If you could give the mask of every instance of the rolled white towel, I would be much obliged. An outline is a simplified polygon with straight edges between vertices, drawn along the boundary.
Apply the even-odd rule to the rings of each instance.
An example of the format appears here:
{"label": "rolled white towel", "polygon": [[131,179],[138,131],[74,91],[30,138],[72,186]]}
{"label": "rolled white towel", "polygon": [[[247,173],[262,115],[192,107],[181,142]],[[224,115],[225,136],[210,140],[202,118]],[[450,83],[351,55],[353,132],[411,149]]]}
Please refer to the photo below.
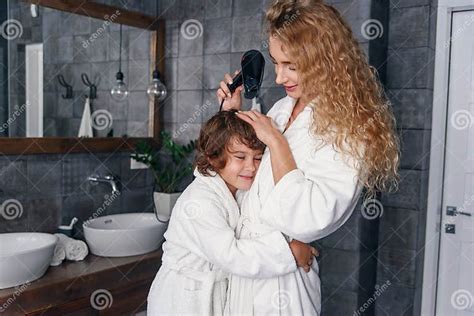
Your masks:
{"label": "rolled white towel", "polygon": [[76,240],[65,235],[60,233],[54,235],[56,235],[59,239],[58,243],[62,243],[65,250],[66,258],[68,260],[75,261],[79,261],[84,259],[88,254],[88,248],[86,243],[80,240]]}
{"label": "rolled white towel", "polygon": [[50,266],[57,266],[61,264],[66,257],[66,252],[64,248],[63,244],[58,241],[54,250],[54,252],[52,260],[50,264]]}

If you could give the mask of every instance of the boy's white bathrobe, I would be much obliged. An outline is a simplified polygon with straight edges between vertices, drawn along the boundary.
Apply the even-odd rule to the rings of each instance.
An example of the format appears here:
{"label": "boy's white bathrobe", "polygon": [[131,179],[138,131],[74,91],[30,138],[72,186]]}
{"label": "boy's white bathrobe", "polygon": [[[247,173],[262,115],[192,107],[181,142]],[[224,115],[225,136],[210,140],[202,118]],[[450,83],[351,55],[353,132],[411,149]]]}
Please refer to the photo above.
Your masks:
{"label": "boy's white bathrobe", "polygon": [[[362,187],[357,181],[358,167],[352,160],[347,164],[342,161],[341,154],[335,151],[331,145],[316,149],[321,142],[309,132],[312,121],[312,108],[307,106],[297,117],[284,134],[289,144],[298,168],[285,175],[275,186],[272,172],[269,149],[265,151],[262,161],[251,189],[242,196],[241,215],[237,230],[240,240],[256,238],[271,231],[277,230],[294,239],[305,242],[311,242],[329,235],[343,225],[350,216],[358,200]],[[236,315],[319,315],[321,307],[319,270],[318,263],[314,259],[312,269],[308,274],[301,268],[290,274],[263,280],[247,278],[231,275],[226,312]],[[296,100],[288,96],[277,102],[267,114],[273,119],[279,129],[282,133],[294,108]]]}
{"label": "boy's white bathrobe", "polygon": [[162,264],[152,284],[148,297],[148,315],[223,315],[229,273],[252,278],[266,278],[296,271],[296,263],[285,237],[279,231],[274,231],[252,240],[236,240],[235,230],[240,214],[238,205],[222,178],[218,175],[207,177],[195,170],[196,179],[187,187],[178,200],[173,210],[168,229],[164,235],[166,240],[163,246]]}

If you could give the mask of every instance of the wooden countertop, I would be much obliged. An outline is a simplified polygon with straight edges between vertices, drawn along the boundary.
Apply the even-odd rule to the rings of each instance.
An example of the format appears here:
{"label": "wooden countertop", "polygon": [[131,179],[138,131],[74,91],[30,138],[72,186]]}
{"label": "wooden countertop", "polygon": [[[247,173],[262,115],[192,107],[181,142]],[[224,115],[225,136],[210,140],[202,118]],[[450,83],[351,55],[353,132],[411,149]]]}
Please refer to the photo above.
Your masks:
{"label": "wooden countertop", "polygon": [[129,293],[125,297],[133,296],[133,287],[151,284],[161,264],[162,249],[146,254],[137,256],[112,258],[106,257],[100,257],[90,254],[82,261],[75,262],[65,261],[57,267],[49,267],[44,276],[38,280],[12,288],[0,290],[0,310],[8,315],[25,314],[32,314],[56,306],[80,299],[85,300],[90,300],[91,294],[97,290],[107,290],[112,294],[115,306],[118,298],[123,295],[123,290],[128,289]]}

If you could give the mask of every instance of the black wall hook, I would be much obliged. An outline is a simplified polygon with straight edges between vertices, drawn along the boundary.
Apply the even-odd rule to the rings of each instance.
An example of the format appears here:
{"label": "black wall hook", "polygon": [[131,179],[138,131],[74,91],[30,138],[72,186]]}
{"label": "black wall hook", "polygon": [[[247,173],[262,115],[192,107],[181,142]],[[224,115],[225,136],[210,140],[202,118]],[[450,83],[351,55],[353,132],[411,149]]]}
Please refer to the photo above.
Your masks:
{"label": "black wall hook", "polygon": [[98,81],[94,81],[94,83],[91,82],[88,77],[87,74],[83,73],[81,75],[82,82],[89,88],[89,95],[87,95],[85,96],[92,100],[97,98],[97,87]]}
{"label": "black wall hook", "polygon": [[64,76],[60,74],[60,75],[57,76],[58,81],[60,85],[66,88],[66,95],[62,94],[62,98],[65,99],[72,99],[73,97],[73,90],[72,86],[65,81]]}

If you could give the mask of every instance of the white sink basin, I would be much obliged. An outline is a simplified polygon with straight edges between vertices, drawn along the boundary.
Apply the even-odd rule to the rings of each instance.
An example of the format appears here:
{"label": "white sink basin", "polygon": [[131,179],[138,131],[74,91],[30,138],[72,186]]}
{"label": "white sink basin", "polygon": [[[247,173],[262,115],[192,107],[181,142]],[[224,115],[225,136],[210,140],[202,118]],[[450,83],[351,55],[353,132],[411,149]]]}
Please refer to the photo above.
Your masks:
{"label": "white sink basin", "polygon": [[110,257],[118,257],[139,255],[157,250],[163,240],[163,235],[168,225],[159,222],[156,218],[154,213],[128,213],[126,214],[118,214],[100,217],[91,220],[83,224],[84,235],[87,243],[92,254],[99,256]]}
{"label": "white sink basin", "polygon": [[12,287],[35,280],[43,276],[50,264],[58,238],[52,234],[42,233],[32,233],[27,232],[23,233],[6,233],[0,234],[0,289]]}

